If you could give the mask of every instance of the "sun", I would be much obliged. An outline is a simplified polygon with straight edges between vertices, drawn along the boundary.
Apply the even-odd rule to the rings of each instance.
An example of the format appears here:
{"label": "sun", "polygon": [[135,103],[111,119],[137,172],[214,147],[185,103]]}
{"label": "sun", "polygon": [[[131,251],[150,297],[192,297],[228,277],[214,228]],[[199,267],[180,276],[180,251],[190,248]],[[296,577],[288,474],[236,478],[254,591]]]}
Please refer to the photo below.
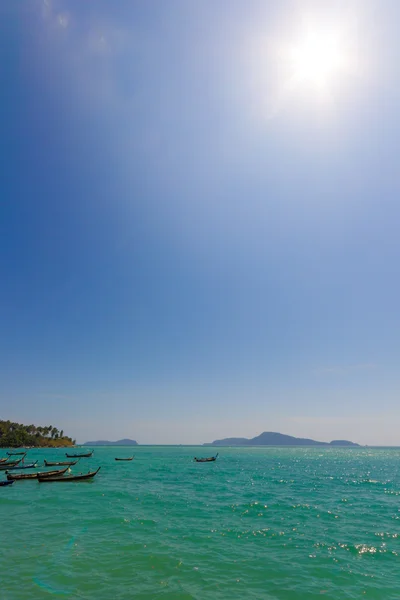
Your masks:
{"label": "sun", "polygon": [[368,75],[369,58],[365,44],[361,38],[360,15],[352,9],[347,11],[321,10],[306,15],[296,11],[274,28],[268,29],[262,20],[248,43],[248,76],[249,88],[251,92],[251,110],[258,112],[267,119],[273,119],[282,112],[298,117],[304,111],[316,111],[313,117],[321,122],[332,123],[338,114],[340,106]]}
{"label": "sun", "polygon": [[338,33],[321,31],[309,27],[304,36],[291,46],[289,56],[292,72],[292,77],[296,83],[307,82],[319,87],[325,87],[331,83],[338,73],[344,69],[346,65],[346,59],[343,41]]}

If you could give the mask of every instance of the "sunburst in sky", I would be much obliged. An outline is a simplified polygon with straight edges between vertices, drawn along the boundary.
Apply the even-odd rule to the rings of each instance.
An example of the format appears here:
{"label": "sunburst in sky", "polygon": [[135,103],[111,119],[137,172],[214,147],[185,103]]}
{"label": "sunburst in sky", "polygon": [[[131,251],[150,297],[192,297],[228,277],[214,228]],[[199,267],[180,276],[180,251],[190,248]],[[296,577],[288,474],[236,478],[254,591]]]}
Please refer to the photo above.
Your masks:
{"label": "sunburst in sky", "polygon": [[304,37],[292,48],[291,55],[293,72],[293,76],[297,81],[302,82],[306,81],[318,87],[329,85],[329,82],[342,70],[346,67],[346,52],[340,35],[333,32],[327,35],[315,28],[309,28]]}
{"label": "sunburst in sky", "polygon": [[300,88],[306,90],[310,93],[326,100],[332,99],[333,89],[338,90],[345,86],[345,79],[347,75],[355,72],[357,62],[356,41],[354,34],[343,24],[332,23],[328,26],[309,19],[304,21],[296,37],[279,50],[284,59],[286,72],[286,85],[292,92]]}

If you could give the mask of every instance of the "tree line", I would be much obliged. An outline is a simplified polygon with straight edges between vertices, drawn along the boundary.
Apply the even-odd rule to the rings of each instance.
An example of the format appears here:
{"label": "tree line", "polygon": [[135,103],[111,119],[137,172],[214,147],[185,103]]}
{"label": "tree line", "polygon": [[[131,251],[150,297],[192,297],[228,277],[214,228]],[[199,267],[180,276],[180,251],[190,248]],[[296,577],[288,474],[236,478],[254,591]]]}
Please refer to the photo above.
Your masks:
{"label": "tree line", "polygon": [[25,425],[13,422],[0,420],[0,447],[39,446],[70,446],[75,444],[75,440],[65,435],[63,430],[58,430],[58,428],[51,425],[47,426]]}

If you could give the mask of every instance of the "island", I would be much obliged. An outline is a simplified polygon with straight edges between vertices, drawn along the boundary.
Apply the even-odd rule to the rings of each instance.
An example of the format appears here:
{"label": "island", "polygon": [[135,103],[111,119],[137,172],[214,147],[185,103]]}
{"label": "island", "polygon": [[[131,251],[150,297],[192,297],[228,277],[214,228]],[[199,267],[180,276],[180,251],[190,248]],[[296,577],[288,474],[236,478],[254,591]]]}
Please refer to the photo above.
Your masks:
{"label": "island", "polygon": [[138,445],[137,441],[129,439],[120,439],[122,440],[114,441],[101,440],[95,441],[89,441],[84,443],[83,445],[86,446],[129,446]]}
{"label": "island", "polygon": [[51,425],[47,426],[25,425],[7,420],[8,421],[0,420],[0,447],[6,448],[27,447],[69,447],[75,445],[75,440],[65,435],[63,430],[60,430],[56,427]]}
{"label": "island", "polygon": [[245,438],[227,438],[203,444],[205,446],[320,446],[351,447],[359,447],[359,444],[345,440],[334,440],[330,442],[323,442],[305,438],[299,438],[292,436],[274,432],[265,432],[251,439]]}

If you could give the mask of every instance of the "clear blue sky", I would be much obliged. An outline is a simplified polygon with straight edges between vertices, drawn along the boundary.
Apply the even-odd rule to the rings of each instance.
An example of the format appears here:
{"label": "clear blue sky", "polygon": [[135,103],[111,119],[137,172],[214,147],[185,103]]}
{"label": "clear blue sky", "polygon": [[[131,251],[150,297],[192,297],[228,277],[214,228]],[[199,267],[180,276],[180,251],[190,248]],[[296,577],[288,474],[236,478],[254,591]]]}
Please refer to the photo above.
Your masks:
{"label": "clear blue sky", "polygon": [[[0,9],[2,64],[0,71],[1,190],[0,335],[0,418],[58,426],[78,440],[131,437],[142,443],[200,443],[227,436],[254,436],[266,430],[325,440],[344,437],[365,444],[400,444],[400,283],[399,274],[400,172],[398,167],[400,86],[400,4],[396,1],[245,1],[129,0],[85,2],[3,0]],[[323,41],[332,38],[336,49],[329,54]],[[316,44],[309,50],[308,31]]]}

